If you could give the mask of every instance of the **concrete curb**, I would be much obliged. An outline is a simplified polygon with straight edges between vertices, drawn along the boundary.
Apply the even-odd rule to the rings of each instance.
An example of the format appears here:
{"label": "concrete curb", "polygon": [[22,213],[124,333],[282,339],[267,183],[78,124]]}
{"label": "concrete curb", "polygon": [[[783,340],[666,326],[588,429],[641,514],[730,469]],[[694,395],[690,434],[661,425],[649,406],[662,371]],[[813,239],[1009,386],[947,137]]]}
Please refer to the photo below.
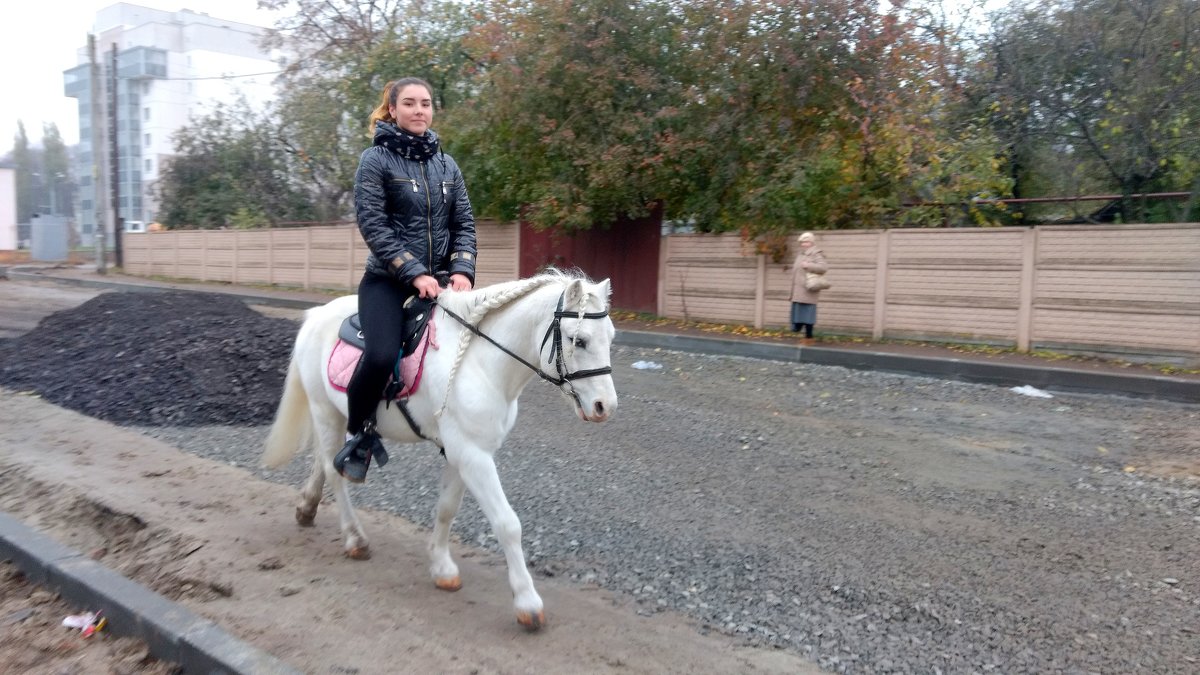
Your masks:
{"label": "concrete curb", "polygon": [[183,672],[213,675],[302,675],[299,671],[270,655],[230,635],[214,623],[120,575],[95,561],[30,528],[7,514],[0,512],[0,557],[13,561],[32,582],[55,590],[71,602],[90,609],[102,609],[109,620],[105,630],[119,636],[129,636],[144,640],[155,657],[181,666]]}

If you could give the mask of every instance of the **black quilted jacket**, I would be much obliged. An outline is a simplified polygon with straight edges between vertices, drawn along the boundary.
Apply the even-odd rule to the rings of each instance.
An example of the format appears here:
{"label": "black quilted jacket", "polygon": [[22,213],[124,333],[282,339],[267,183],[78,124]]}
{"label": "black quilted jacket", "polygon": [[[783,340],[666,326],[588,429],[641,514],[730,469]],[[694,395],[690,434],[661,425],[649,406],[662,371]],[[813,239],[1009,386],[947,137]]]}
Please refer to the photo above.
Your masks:
{"label": "black quilted jacket", "polygon": [[[381,139],[397,132],[394,124],[379,122],[376,127],[375,144],[362,153],[355,179],[355,200],[358,226],[371,252],[367,262],[366,273],[395,277],[408,284],[419,275],[439,272],[462,273],[474,281],[477,249],[475,225],[471,206],[461,171],[451,157],[440,152],[425,162],[409,160],[380,145]],[[394,263],[398,258],[401,262],[397,270]]]}

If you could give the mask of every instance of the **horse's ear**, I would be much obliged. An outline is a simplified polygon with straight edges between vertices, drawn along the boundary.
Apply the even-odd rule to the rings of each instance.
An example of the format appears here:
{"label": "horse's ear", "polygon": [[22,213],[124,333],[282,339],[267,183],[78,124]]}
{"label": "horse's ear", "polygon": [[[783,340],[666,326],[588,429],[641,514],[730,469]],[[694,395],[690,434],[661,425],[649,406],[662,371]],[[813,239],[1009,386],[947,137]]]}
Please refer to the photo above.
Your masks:
{"label": "horse's ear", "polygon": [[600,297],[604,299],[606,306],[611,296],[611,279],[606,279],[598,284],[600,287]]}
{"label": "horse's ear", "polygon": [[568,285],[564,292],[564,308],[573,308],[581,306],[585,293],[583,286],[582,280],[578,279],[574,279]]}

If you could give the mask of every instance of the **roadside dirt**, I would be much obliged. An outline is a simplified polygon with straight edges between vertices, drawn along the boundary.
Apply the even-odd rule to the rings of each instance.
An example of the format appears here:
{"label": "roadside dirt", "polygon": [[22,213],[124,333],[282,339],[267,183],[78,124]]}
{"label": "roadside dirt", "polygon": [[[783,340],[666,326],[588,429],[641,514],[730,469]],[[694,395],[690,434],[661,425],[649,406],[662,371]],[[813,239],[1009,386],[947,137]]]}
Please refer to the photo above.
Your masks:
{"label": "roadside dirt", "polygon": [[[436,590],[426,572],[425,532],[405,520],[377,512],[360,511],[375,554],[368,562],[343,558],[334,505],[324,503],[313,528],[299,528],[292,518],[296,490],[257,480],[242,470],[187,455],[152,439],[54,406],[32,396],[0,391],[0,418],[12,421],[0,428],[0,509],[217,623],[233,634],[308,673],[349,673],[440,672],[447,673],[602,672],[689,673],[704,672],[775,673],[818,672],[810,663],[781,651],[740,647],[729,637],[701,635],[691,623],[669,612],[640,617],[622,601],[599,589],[581,591],[547,578],[537,580],[547,606],[548,626],[538,633],[526,633],[514,620],[503,557],[465,547],[456,547],[465,586],[456,594]],[[111,671],[94,662],[82,672],[124,672],[116,662]],[[23,622],[15,626],[35,637],[42,628]]]}
{"label": "roadside dirt", "polygon": [[144,642],[129,638],[116,638],[102,629],[86,638],[79,629],[65,627],[62,622],[68,616],[79,615],[88,610],[68,603],[55,594],[30,583],[12,563],[0,560],[0,661],[4,672],[31,675],[65,675],[97,673],[120,673],[126,675],[168,675],[177,671],[173,665],[159,661],[150,655]]}

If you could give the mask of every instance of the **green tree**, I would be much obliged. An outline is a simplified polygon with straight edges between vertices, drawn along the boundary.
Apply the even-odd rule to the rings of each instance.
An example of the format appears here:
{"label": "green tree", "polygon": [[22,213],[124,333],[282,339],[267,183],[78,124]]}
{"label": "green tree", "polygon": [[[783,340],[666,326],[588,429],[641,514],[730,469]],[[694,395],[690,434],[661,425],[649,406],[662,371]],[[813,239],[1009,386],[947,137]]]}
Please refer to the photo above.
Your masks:
{"label": "green tree", "polygon": [[680,55],[673,53],[681,20],[669,2],[622,3],[611,0],[588,0],[567,4],[545,0],[492,2],[487,22],[477,28],[465,47],[480,68],[478,96],[451,115],[456,147],[464,148],[464,170],[484,211],[508,219],[520,216],[536,226],[578,229],[645,214],[651,203],[663,199],[679,148],[674,145],[685,93],[678,77]]}
{"label": "green tree", "polygon": [[[700,65],[690,75],[696,94],[689,103],[687,130],[702,130],[713,142],[696,144],[699,160],[683,168],[691,178],[680,212],[694,214],[701,229],[740,229],[749,236],[779,234],[801,228],[891,226],[899,217],[913,224],[942,224],[945,218],[922,211],[902,211],[905,202],[935,200],[968,201],[977,196],[1005,196],[1008,185],[990,151],[988,131],[957,115],[962,58],[953,33],[933,21],[929,8],[900,6],[882,14],[870,0],[790,2],[715,0],[689,5],[689,30]],[[977,208],[964,216],[975,222],[992,222],[990,215]]]}
{"label": "green tree", "polygon": [[[299,56],[283,73],[278,118],[280,125],[279,140],[312,193],[322,219],[340,218],[353,211],[352,196],[353,178],[361,151],[371,143],[372,131],[366,123],[386,82],[405,76],[418,76],[432,83],[438,114],[457,105],[468,92],[466,69],[472,66],[461,45],[462,36],[474,25],[472,4],[460,2],[416,2],[391,0],[369,3],[333,3],[320,0],[301,0],[291,5],[295,11],[278,23],[267,43],[272,46],[286,47]],[[282,0],[264,0],[263,5],[276,8],[290,4]],[[441,119],[435,117],[435,126],[441,130]]]}
{"label": "green tree", "polygon": [[[999,14],[989,47],[990,60],[985,71],[993,120],[1013,165],[1018,193],[1025,194],[1029,185],[1053,194],[1070,194],[1072,186],[1118,192],[1126,196],[1143,192],[1189,190],[1197,186],[1196,166],[1200,156],[1200,130],[1194,122],[1200,113],[1200,5],[1192,0],[1030,0],[1013,4]],[[1121,206],[1124,220],[1143,220],[1154,216],[1144,202],[1125,199]],[[1050,155],[1059,159],[1043,164],[1032,159]],[[1062,165],[1072,165],[1076,171],[1061,171]]]}
{"label": "green tree", "polygon": [[46,200],[52,213],[69,216],[74,214],[74,182],[71,177],[71,164],[66,146],[55,123],[44,123],[42,140],[43,150],[42,174],[49,193]]}
{"label": "green tree", "polygon": [[347,214],[356,159],[370,138],[365,121],[386,81],[409,74],[431,81],[439,111],[435,126],[464,168],[478,212],[507,219],[522,218],[540,227],[586,228],[644,214],[652,204],[663,204],[668,218],[689,220],[702,230],[744,230],[749,237],[808,227],[879,226],[903,220],[911,224],[994,223],[1004,216],[980,207],[957,212],[901,208],[911,201],[965,201],[1009,194],[1004,161],[995,157],[993,129],[962,104],[965,56],[957,33],[936,15],[936,4],[898,4],[884,12],[871,0],[645,0],[641,2],[520,0],[431,3],[387,0],[367,4],[297,0],[294,14],[278,24],[270,42],[300,55],[284,74],[279,141],[322,208]]}
{"label": "green tree", "polygon": [[175,137],[176,155],[167,161],[158,184],[161,222],[169,228],[255,227],[287,221],[304,221],[313,219],[314,208],[304,189],[293,180],[286,160],[287,156],[277,141],[278,131],[266,117],[256,116],[243,101],[236,106],[218,106],[213,113],[183,128]]}
{"label": "green tree", "polygon": [[13,160],[16,166],[16,193],[17,217],[19,222],[27,222],[33,214],[38,212],[34,187],[35,174],[40,172],[36,154],[30,146],[29,141],[23,121],[18,120],[18,130],[14,138]]}

